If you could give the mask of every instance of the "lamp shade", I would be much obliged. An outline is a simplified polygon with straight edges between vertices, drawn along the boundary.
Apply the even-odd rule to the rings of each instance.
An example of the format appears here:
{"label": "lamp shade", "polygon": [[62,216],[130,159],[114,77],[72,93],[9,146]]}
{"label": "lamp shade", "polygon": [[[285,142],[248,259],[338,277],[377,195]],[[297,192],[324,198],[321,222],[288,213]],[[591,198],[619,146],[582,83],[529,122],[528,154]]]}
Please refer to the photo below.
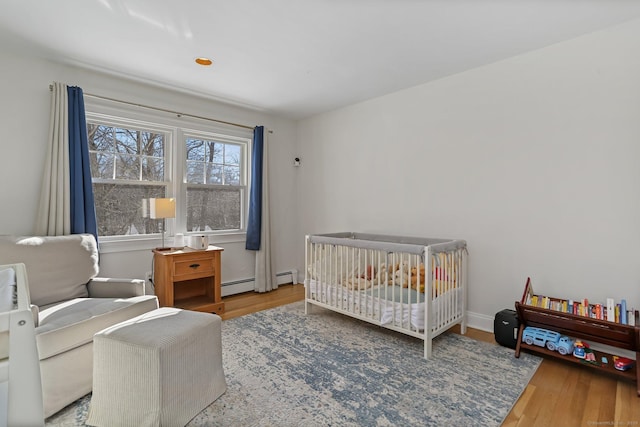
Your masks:
{"label": "lamp shade", "polygon": [[150,218],[154,219],[175,218],[176,213],[175,204],[175,198],[150,198]]}

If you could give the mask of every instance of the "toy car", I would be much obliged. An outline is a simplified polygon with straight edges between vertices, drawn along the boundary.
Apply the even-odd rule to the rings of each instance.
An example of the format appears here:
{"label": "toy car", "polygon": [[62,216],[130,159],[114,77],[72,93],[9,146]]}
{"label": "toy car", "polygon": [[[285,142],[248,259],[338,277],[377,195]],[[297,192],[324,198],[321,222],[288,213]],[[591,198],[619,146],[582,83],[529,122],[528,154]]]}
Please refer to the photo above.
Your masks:
{"label": "toy car", "polygon": [[631,359],[624,357],[614,356],[614,368],[618,370],[624,371],[632,368],[635,362],[633,359]]}
{"label": "toy car", "polygon": [[563,355],[570,354],[573,349],[573,340],[566,336],[562,336],[557,332],[535,327],[526,327],[523,332],[522,340],[529,345],[536,345],[541,347],[545,347],[551,351],[557,351]]}
{"label": "toy car", "polygon": [[553,348],[549,349],[554,351],[555,347],[553,344],[560,338],[560,334],[554,331],[550,331],[545,329],[533,327],[526,327],[523,332],[522,340],[529,345],[536,345],[541,347],[545,347],[550,341]]}
{"label": "toy car", "polygon": [[574,348],[574,341],[570,338],[566,336],[561,336],[556,344],[557,350],[561,355],[564,355],[571,354]]}
{"label": "toy car", "polygon": [[576,341],[574,345],[573,356],[578,357],[576,358],[584,359],[586,355],[586,353],[585,349],[590,347],[589,346],[586,342],[585,342],[579,340],[577,341]]}

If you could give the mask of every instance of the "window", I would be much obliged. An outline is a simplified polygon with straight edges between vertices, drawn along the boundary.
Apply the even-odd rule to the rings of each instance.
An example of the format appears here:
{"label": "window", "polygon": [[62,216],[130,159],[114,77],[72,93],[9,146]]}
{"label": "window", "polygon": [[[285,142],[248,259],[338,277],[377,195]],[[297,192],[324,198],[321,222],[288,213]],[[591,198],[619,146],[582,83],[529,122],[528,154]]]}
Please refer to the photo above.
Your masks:
{"label": "window", "polygon": [[99,236],[108,238],[129,239],[158,233],[163,229],[160,221],[145,217],[142,199],[172,197],[176,199],[177,217],[175,221],[175,230],[183,232],[214,232],[245,231],[248,192],[247,188],[248,152],[250,137],[247,132],[222,133],[216,128],[187,129],[177,126],[168,119],[155,123],[89,112],[87,116],[91,168]]}
{"label": "window", "polygon": [[242,229],[244,221],[243,208],[246,190],[245,184],[244,161],[244,145],[218,139],[204,139],[187,136],[185,140],[186,151],[187,213],[187,231],[236,230]]}
{"label": "window", "polygon": [[123,126],[112,123],[100,123],[87,120],[89,151],[99,236],[114,236],[159,233],[158,221],[143,217],[142,200],[150,198],[162,198],[168,194],[166,176],[166,152],[170,135],[166,132],[130,126]]}

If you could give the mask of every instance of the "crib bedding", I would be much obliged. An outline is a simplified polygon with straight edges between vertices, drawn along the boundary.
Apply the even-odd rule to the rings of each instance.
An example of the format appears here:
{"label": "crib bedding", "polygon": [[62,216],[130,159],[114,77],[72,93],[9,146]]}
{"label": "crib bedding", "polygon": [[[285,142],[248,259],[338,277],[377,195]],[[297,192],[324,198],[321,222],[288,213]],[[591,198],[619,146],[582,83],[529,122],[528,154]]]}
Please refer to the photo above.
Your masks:
{"label": "crib bedding", "polygon": [[[325,301],[348,311],[367,316],[381,325],[395,324],[407,327],[409,325],[412,330],[424,331],[425,319],[425,294],[413,289],[404,288],[397,285],[393,286],[377,286],[364,290],[351,290],[339,285],[326,285],[320,284],[315,280],[309,280],[310,293],[314,295],[321,301]],[[459,300],[460,288],[454,288],[433,299],[431,311],[434,328],[439,328],[439,323],[441,302],[449,302],[452,310],[458,315],[462,315],[462,305],[454,303]]]}

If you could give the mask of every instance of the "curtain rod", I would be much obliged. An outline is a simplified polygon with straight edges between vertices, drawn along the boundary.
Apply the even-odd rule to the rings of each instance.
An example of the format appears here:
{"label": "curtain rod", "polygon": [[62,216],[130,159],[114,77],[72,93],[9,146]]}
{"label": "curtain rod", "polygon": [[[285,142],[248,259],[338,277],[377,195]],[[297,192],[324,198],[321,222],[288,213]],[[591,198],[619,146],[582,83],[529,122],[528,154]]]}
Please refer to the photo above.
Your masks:
{"label": "curtain rod", "polygon": [[[157,107],[154,107],[142,104],[125,101],[120,100],[108,97],[97,95],[92,94],[84,92],[84,95],[91,97],[110,101],[143,108],[150,109],[163,112],[177,115],[179,117],[187,117],[200,119],[219,123],[243,128],[252,130],[255,128],[250,126],[227,121],[220,120],[196,115],[174,111]],[[49,90],[52,91],[53,89],[53,85],[49,84]]]}

